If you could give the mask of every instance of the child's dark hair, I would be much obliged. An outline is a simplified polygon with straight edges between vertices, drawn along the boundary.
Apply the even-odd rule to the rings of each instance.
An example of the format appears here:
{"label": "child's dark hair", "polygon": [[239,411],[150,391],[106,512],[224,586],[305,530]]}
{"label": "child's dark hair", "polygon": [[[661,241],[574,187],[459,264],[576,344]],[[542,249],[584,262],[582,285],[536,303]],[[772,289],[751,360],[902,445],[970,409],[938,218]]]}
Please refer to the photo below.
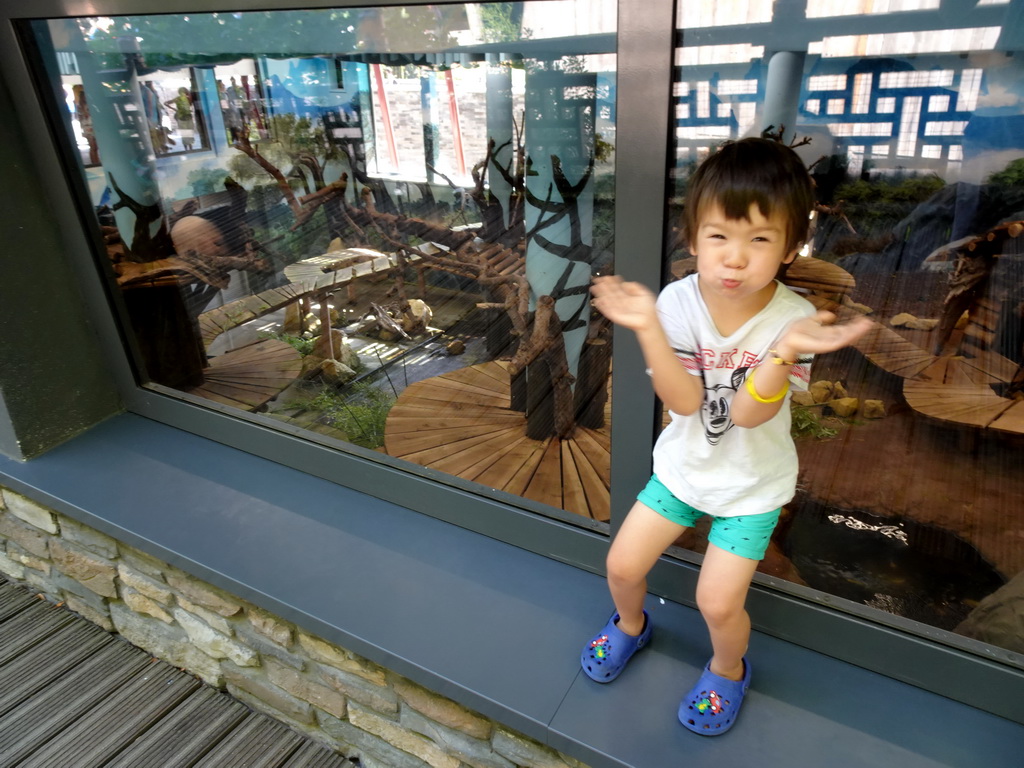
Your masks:
{"label": "child's dark hair", "polygon": [[806,240],[809,224],[809,215],[815,203],[812,183],[805,165],[792,149],[774,140],[761,138],[747,138],[725,143],[699,166],[689,183],[684,212],[684,225],[687,242],[692,243],[697,232],[699,219],[707,205],[717,203],[729,219],[747,219],[750,206],[756,203],[762,215],[769,218],[776,209],[781,210],[786,222],[787,252],[797,249]]}

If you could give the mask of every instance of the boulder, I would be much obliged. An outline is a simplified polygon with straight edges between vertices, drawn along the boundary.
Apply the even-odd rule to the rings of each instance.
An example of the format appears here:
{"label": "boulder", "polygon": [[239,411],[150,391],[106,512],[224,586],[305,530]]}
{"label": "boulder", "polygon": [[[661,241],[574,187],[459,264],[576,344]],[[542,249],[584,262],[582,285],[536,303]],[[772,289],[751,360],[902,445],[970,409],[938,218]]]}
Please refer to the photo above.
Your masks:
{"label": "boulder", "polygon": [[356,372],[346,365],[336,360],[328,359],[323,360],[318,368],[318,373],[325,382],[329,384],[342,384],[352,380],[357,376]]}
{"label": "boulder", "polygon": [[875,311],[870,307],[852,300],[848,295],[843,295],[841,302],[844,306],[849,308],[859,313],[866,315],[872,314]]}
{"label": "boulder", "polygon": [[906,325],[907,328],[914,330],[930,331],[937,327],[939,320],[930,318],[927,319],[923,318],[916,318]]}
{"label": "boulder", "polygon": [[833,399],[840,399],[849,397],[849,394],[844,385],[839,381],[835,381],[837,382],[833,382]]}
{"label": "boulder", "polygon": [[861,417],[872,419],[878,419],[886,416],[886,409],[883,401],[874,399],[866,399],[861,410]]}
{"label": "boulder", "polygon": [[859,399],[852,397],[843,397],[845,398],[834,399],[827,402],[827,406],[832,410],[835,415],[844,418],[849,418],[856,414],[859,407]]}
{"label": "boulder", "polygon": [[813,395],[810,391],[794,391],[791,397],[791,402],[792,404],[806,407],[816,405]]}
{"label": "boulder", "polygon": [[1013,652],[1024,653],[1024,572],[1018,574],[1002,587],[984,599],[980,603],[954,631],[958,634],[985,642]]}
{"label": "boulder", "polygon": [[296,334],[300,333],[302,329],[302,323],[301,306],[299,302],[294,302],[287,305],[285,309],[285,318],[283,327],[284,333]]}
{"label": "boulder", "polygon": [[823,403],[833,398],[833,392],[834,386],[832,382],[820,380],[810,384],[809,390],[815,403]]}
{"label": "boulder", "polygon": [[336,329],[331,329],[329,338],[326,333],[316,338],[311,355],[322,359],[330,358],[333,347],[333,358],[351,368],[358,367],[358,355],[347,342],[347,338],[343,331]]}
{"label": "boulder", "polygon": [[409,335],[414,335],[425,331],[432,318],[432,310],[422,299],[412,299],[407,302],[408,305],[402,313],[401,320],[402,329]]}
{"label": "boulder", "polygon": [[933,330],[938,324],[938,319],[930,319],[918,318],[909,313],[899,313],[890,319],[890,324],[895,327],[905,327],[909,329],[928,331]]}

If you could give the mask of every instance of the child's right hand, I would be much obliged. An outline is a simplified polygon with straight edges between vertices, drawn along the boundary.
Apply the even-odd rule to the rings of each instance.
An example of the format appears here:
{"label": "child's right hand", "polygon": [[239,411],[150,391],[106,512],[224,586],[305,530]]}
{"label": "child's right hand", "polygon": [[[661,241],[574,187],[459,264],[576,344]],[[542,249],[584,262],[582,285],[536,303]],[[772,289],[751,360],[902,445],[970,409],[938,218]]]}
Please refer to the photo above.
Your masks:
{"label": "child's right hand", "polygon": [[655,294],[640,283],[624,281],[621,277],[613,275],[595,278],[591,290],[594,306],[606,317],[614,323],[637,332],[641,332],[657,326],[658,322]]}

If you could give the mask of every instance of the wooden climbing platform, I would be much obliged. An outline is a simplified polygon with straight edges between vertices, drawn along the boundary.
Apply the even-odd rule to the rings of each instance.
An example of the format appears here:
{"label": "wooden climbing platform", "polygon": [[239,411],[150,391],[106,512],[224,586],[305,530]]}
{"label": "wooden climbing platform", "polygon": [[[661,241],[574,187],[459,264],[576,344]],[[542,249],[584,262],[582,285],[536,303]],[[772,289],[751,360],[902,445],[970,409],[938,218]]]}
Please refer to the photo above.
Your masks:
{"label": "wooden climbing platform", "polygon": [[236,700],[61,607],[42,601],[24,588],[0,578],[0,730],[0,765],[27,768],[150,768],[180,766],[206,768],[355,768],[355,763]]}
{"label": "wooden climbing platform", "polygon": [[[872,328],[860,339],[854,345],[866,358],[883,370],[905,379],[911,379],[931,367],[936,361],[935,356],[922,349],[896,331],[879,323],[875,322]],[[846,322],[857,313],[845,309],[837,313],[839,322]]]}
{"label": "wooden climbing platform", "polygon": [[[375,274],[387,273],[398,265],[397,256],[360,249],[346,249],[302,260],[285,268],[284,272],[289,284],[242,298],[203,313],[199,318],[200,332],[206,350],[220,334],[306,298],[328,295],[350,285],[356,280]],[[416,262],[418,257],[410,256],[408,262]]]}
{"label": "wooden climbing platform", "polygon": [[[608,425],[598,430],[578,427],[573,438],[536,440],[526,437],[525,414],[510,409],[510,379],[504,363],[494,360],[415,383],[403,391],[388,416],[385,429],[385,448],[388,454],[491,487],[601,521],[610,519],[610,434]],[[610,424],[610,409],[606,405],[605,423]]]}
{"label": "wooden climbing platform", "polygon": [[1017,369],[1013,362],[989,352],[982,358],[969,358],[961,356],[946,356],[934,359],[933,364],[913,379],[905,380],[903,389],[908,405],[921,414],[936,420],[970,427],[1016,433],[1024,433],[1024,401],[1001,397],[994,387],[1008,383]]}
{"label": "wooden climbing platform", "polygon": [[209,366],[203,370],[204,383],[187,391],[191,394],[226,405],[249,411],[254,411],[276,396],[299,376],[302,366],[301,358],[298,352],[285,342],[274,339],[267,339],[227,353],[211,359]]}
{"label": "wooden climbing platform", "polygon": [[[991,429],[1024,434],[1024,402],[1002,397],[996,390],[1011,381],[1019,366],[994,352],[976,350],[974,355],[933,355],[894,330],[876,322],[871,330],[855,343],[855,347],[874,365],[903,379],[903,393],[908,405],[918,413],[938,421],[980,429]],[[854,314],[853,310],[842,308],[838,313],[840,321],[847,321]]]}

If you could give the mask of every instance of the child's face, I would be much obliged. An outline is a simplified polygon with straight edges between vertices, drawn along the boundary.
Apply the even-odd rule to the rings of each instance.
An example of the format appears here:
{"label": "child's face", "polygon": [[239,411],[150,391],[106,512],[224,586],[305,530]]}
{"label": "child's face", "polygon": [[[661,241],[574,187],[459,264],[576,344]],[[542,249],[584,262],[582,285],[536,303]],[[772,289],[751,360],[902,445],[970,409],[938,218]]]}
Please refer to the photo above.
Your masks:
{"label": "child's face", "polygon": [[743,299],[769,292],[780,266],[794,260],[797,250],[787,251],[787,235],[785,218],[778,210],[766,218],[756,204],[751,204],[747,219],[728,219],[720,205],[714,202],[701,211],[696,235],[691,244],[691,249],[697,257],[697,267],[702,291],[709,291],[724,298]]}

